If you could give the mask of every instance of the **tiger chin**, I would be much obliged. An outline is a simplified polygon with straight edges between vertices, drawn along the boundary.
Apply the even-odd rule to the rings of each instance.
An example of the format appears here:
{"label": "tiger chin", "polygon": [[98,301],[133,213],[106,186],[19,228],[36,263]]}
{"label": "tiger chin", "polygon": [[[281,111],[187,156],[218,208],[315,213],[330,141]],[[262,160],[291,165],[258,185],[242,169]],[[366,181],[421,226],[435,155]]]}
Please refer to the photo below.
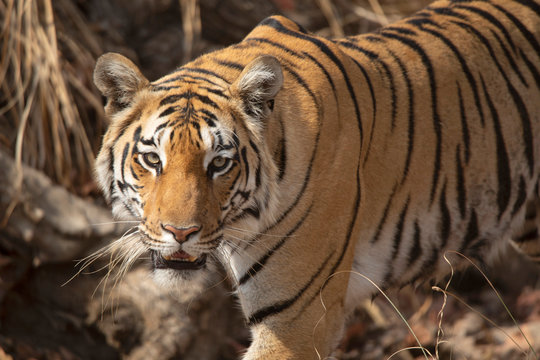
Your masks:
{"label": "tiger chin", "polygon": [[328,357],[338,345],[346,319],[355,306],[378,291],[441,276],[450,270],[445,258],[451,257],[453,267],[459,266],[459,253],[480,262],[488,262],[492,253],[512,237],[515,246],[527,254],[538,254],[540,147],[540,2],[531,0],[437,1],[411,17],[369,34],[329,40],[309,33],[290,20],[276,15],[263,21],[240,43],[202,56],[155,81],[149,82],[132,62],[119,54],[105,54],[97,61],[93,81],[108,101],[105,108],[110,124],[96,162],[96,177],[117,218],[136,219],[138,227],[124,251],[149,251],[158,281],[166,287],[204,288],[201,284],[218,261],[225,268],[254,339],[243,359],[315,359]]}

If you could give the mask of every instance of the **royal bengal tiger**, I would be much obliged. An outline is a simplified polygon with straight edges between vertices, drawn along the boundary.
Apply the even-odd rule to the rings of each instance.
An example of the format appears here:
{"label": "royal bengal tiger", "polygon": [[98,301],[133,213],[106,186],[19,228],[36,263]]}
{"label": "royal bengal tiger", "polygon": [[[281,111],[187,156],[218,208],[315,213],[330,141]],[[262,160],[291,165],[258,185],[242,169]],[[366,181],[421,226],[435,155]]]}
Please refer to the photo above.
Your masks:
{"label": "royal bengal tiger", "polygon": [[449,268],[442,256],[452,250],[485,262],[509,237],[529,252],[537,250],[540,150],[540,2],[536,0],[439,1],[406,19],[369,34],[330,40],[306,32],[301,26],[279,15],[266,18],[241,43],[204,55],[156,81],[150,83],[129,59],[114,53],[104,54],[96,63],[94,82],[107,100],[106,113],[111,122],[96,162],[97,179],[116,216],[138,222],[137,232],[125,250],[135,255],[150,251],[156,277],[166,286],[195,284],[220,262],[227,271],[254,339],[243,359],[310,359],[329,356],[338,344],[348,312],[377,289],[364,276],[384,289],[447,273]]}

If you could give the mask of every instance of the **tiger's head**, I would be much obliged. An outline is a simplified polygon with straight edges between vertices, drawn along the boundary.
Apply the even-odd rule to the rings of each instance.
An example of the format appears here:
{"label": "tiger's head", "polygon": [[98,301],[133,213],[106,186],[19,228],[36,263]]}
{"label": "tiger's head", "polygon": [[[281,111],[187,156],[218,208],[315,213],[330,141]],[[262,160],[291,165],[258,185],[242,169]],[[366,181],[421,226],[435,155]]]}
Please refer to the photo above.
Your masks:
{"label": "tiger's head", "polygon": [[273,115],[274,100],[283,83],[283,77],[278,59],[270,56],[262,56],[253,60],[241,71],[221,76],[210,71],[196,68],[183,68],[153,83],[149,82],[132,62],[119,54],[110,53],[98,58],[93,81],[107,100],[105,108],[110,124],[96,161],[96,177],[117,218],[138,221],[138,233],[137,246],[150,250],[155,270],[163,278],[191,279],[200,276],[200,270],[208,267],[222,244],[228,225],[255,229],[262,212],[272,212],[275,201],[271,198],[278,171],[264,140],[267,130],[265,124]]}

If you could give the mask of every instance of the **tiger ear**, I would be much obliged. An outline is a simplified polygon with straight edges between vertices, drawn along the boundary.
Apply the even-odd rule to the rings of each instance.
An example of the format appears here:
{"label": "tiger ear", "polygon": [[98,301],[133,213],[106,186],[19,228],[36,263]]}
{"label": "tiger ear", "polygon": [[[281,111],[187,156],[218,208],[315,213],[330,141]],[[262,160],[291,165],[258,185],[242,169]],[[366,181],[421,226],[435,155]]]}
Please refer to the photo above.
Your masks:
{"label": "tiger ear", "polygon": [[283,83],[283,76],[280,63],[274,56],[264,55],[257,58],[248,64],[231,87],[233,94],[235,93],[241,100],[246,114],[257,119],[266,115],[273,110],[274,98],[282,87]]}
{"label": "tiger ear", "polygon": [[107,99],[107,104],[105,109],[108,114],[114,113],[128,106],[132,101],[136,93],[147,85],[149,82],[134,63],[127,58],[117,53],[108,53],[103,55],[97,60],[93,76],[95,85]]}

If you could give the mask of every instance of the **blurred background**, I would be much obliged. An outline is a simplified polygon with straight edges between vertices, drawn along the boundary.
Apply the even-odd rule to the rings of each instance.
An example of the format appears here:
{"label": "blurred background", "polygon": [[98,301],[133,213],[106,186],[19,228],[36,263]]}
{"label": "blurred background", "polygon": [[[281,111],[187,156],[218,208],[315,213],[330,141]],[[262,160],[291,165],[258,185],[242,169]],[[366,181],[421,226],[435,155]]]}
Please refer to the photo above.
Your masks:
{"label": "blurred background", "polygon": [[[218,273],[214,285],[195,298],[184,292],[167,293],[151,282],[147,265],[142,261],[120,280],[107,276],[108,259],[100,259],[68,282],[78,272],[77,262],[122,235],[129,228],[113,222],[92,178],[93,162],[108,124],[102,109],[102,99],[92,82],[92,73],[96,58],[109,51],[122,53],[136,63],[149,80],[155,80],[198,55],[239,41],[260,21],[271,14],[283,14],[320,36],[333,37],[369,32],[410,14],[428,4],[427,0],[100,0],[0,0],[0,359],[236,359],[249,344],[249,335],[227,284]],[[440,359],[533,359],[534,355],[527,355],[528,344],[478,271],[470,271],[453,277],[447,299],[428,285],[413,290],[408,288],[389,294],[424,346]],[[338,359],[386,359],[401,349],[417,346],[417,342],[386,300],[380,296],[361,306],[351,321],[337,354]],[[498,268],[503,270],[489,273],[529,341],[537,351],[540,347],[540,292],[537,285],[538,269],[517,254],[509,253]],[[419,350],[406,350],[393,355],[394,359],[425,358]],[[441,322],[438,314],[444,306]]]}

